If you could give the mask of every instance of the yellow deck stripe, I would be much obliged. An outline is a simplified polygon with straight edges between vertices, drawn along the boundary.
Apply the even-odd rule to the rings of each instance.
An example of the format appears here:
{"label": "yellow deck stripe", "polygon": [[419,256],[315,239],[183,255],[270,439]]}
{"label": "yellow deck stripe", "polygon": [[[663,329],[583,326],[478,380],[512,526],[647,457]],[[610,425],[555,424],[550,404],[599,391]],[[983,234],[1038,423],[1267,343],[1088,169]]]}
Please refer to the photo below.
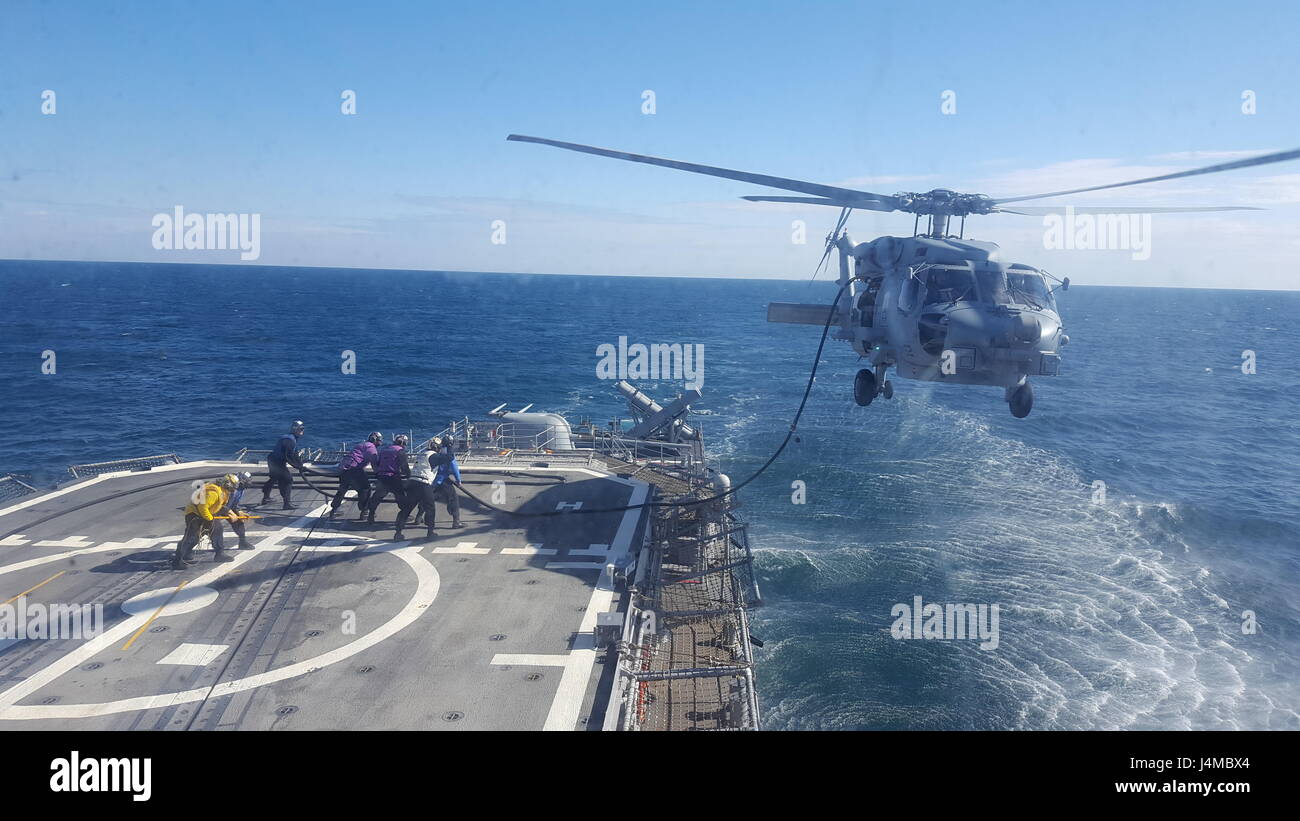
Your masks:
{"label": "yellow deck stripe", "polygon": [[161,612],[175,597],[188,582],[188,580],[180,584],[167,599],[131,637],[121,649],[128,650],[137,638],[148,628]]}

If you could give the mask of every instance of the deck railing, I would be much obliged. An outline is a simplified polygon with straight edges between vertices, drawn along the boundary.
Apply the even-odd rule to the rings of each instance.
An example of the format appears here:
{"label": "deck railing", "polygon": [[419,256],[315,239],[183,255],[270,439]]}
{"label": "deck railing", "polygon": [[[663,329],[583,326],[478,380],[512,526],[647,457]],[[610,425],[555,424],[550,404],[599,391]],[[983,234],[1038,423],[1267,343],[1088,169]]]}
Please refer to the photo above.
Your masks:
{"label": "deck railing", "polygon": [[70,465],[67,470],[74,478],[79,479],[97,476],[102,474],[123,471],[142,471],[168,464],[179,464],[183,461],[174,453],[151,456],[76,465]]}

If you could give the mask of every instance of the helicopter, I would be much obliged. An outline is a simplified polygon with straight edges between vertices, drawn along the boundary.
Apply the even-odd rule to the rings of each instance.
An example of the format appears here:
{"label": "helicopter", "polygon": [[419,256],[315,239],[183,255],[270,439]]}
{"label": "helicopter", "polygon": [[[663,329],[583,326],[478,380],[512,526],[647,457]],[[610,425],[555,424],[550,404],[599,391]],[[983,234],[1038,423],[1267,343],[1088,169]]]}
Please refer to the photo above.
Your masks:
{"label": "helicopter", "polygon": [[[1028,417],[1035,399],[1029,377],[1059,375],[1062,349],[1069,341],[1055,302],[1055,292],[1068,290],[1070,281],[1030,265],[1003,261],[996,243],[963,238],[966,216],[1002,213],[1035,216],[1060,213],[1065,206],[1021,206],[1021,202],[1156,182],[1299,159],[1300,149],[1266,154],[1178,172],[1115,183],[1045,193],[1001,198],[943,189],[887,195],[511,133],[506,140],[540,144],[573,151],[746,182],[812,196],[745,195],[747,201],[825,205],[842,209],[836,226],[828,237],[818,272],[833,250],[839,251],[839,292],[834,304],[769,303],[768,322],[836,327],[833,338],[849,342],[855,352],[872,366],[858,370],[853,383],[853,398],[860,407],[870,405],[878,395],[890,400],[895,390],[886,373],[892,366],[899,377],[914,380],[1001,387],[1013,417]],[[855,245],[844,229],[852,210],[913,213],[912,237],[883,236]],[[1247,206],[1192,207],[1072,206],[1075,213],[1111,214],[1174,213],[1261,210]],[[961,219],[957,235],[948,233],[952,218]]]}

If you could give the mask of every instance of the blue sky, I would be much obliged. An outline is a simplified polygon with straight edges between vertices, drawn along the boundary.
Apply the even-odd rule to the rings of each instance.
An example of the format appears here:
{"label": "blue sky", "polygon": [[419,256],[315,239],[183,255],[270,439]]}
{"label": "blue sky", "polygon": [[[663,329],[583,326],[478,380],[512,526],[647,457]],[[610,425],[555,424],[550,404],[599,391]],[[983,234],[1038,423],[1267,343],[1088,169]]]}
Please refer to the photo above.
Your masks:
{"label": "blue sky", "polygon": [[[998,196],[1122,180],[1300,144],[1300,58],[1294,45],[1300,11],[1283,4],[1183,3],[1175,12],[1123,3],[758,3],[548,4],[9,3],[0,16],[0,258],[239,262],[231,252],[154,250],[151,216],[173,209],[262,214],[262,264],[659,275],[807,278],[836,214],[827,209],[741,203],[740,194],[778,193],[743,184],[504,141],[514,131],[890,193],[943,186]],[[1007,258],[1042,265],[1082,283],[1300,288],[1300,162],[1074,198],[1075,204],[1266,205],[1269,212],[1154,217],[1150,260],[1116,250],[1068,251],[1044,249],[1042,218],[999,216],[968,222],[968,235],[1001,242]],[[855,214],[849,228],[855,239],[912,231],[908,215]],[[357,115],[340,114],[342,90],[357,92]],[[793,220],[807,222],[808,245],[791,243]],[[45,88],[57,93],[57,114],[40,113]],[[939,111],[943,91],[956,92],[957,114]],[[1241,93],[1255,92],[1258,112],[1243,115]],[[493,220],[506,223],[506,243],[491,243]],[[640,112],[647,88],[656,94],[656,114]]]}

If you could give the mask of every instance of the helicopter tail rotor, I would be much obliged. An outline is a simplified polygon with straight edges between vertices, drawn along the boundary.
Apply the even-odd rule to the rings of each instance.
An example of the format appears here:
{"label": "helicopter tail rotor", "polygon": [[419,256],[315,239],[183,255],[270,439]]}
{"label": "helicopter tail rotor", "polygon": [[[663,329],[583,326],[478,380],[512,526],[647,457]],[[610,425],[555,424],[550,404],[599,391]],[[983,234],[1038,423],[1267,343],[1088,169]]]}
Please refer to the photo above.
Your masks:
{"label": "helicopter tail rotor", "polygon": [[818,275],[827,261],[833,248],[835,248],[840,235],[852,210],[850,206],[845,206],[842,210],[835,227],[831,233],[827,235],[825,242],[825,246],[823,255],[817,266],[811,279],[810,284],[815,281]]}

